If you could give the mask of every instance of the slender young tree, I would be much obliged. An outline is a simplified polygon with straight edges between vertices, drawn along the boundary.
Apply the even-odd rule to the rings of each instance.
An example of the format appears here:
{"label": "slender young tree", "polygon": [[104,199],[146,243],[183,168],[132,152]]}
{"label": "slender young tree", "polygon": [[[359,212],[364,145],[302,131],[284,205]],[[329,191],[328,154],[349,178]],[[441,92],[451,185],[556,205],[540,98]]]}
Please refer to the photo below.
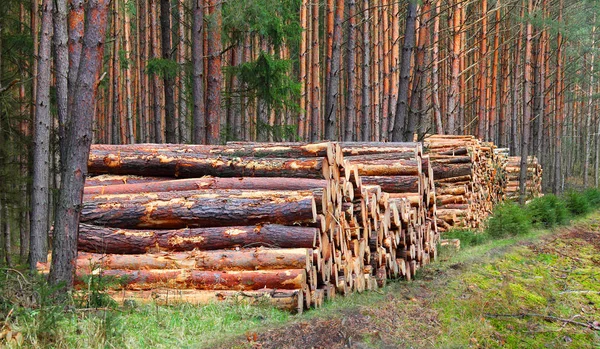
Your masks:
{"label": "slender young tree", "polygon": [[71,122],[67,136],[66,143],[69,150],[61,171],[62,179],[56,215],[53,244],[53,253],[49,279],[52,284],[62,284],[67,287],[72,287],[74,279],[75,260],[77,253],[77,238],[85,178],[87,174],[87,162],[92,140],[94,111],[104,50],[105,35],[108,22],[108,13],[110,0],[88,0],[88,4],[82,48],[82,54],[73,97],[75,102],[71,111]]}
{"label": "slender young tree", "polygon": [[192,34],[192,57],[193,73],[192,86],[193,108],[193,143],[202,144],[206,144],[206,119],[204,97],[204,48],[203,44],[204,32],[204,21],[203,17],[204,13],[204,0],[193,0],[193,11],[192,15],[193,19]]}
{"label": "slender young tree", "polygon": [[417,5],[416,1],[410,0],[408,3],[406,25],[403,48],[402,49],[399,84],[399,93],[393,130],[392,135],[392,140],[397,141],[406,140],[403,133],[408,114],[408,94],[412,54],[415,44],[415,37],[417,9]]}
{"label": "slender young tree", "polygon": [[[530,131],[532,91],[532,70],[533,26],[530,19],[528,19],[526,27],[525,63],[523,91],[523,122],[521,136],[522,137],[521,146],[520,181],[520,203],[523,205],[526,199],[527,183],[527,176],[528,160],[530,136]],[[528,15],[531,15],[533,11],[533,0],[528,0]]]}
{"label": "slender young tree", "polygon": [[42,7],[41,36],[39,46],[37,69],[35,103],[35,112],[33,142],[32,183],[30,239],[30,269],[35,272],[37,262],[45,262],[47,258],[47,236],[49,228],[49,192],[50,170],[50,126],[51,122],[50,105],[51,64],[52,22],[53,0],[43,0]]}

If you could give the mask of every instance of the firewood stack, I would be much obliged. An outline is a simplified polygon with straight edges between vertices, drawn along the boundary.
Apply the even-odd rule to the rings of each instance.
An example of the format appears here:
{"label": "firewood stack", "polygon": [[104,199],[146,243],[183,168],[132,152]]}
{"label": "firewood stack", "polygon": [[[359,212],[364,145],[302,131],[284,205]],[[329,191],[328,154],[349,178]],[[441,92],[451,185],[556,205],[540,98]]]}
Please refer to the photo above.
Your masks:
{"label": "firewood stack", "polygon": [[[538,161],[537,157],[533,156],[528,157],[526,188],[526,200],[533,199],[542,196],[542,177],[543,171],[541,166]],[[506,200],[519,200],[520,184],[520,167],[521,157],[517,156],[512,157],[508,157],[507,163],[505,169],[507,178],[506,193]]]}
{"label": "firewood stack", "polygon": [[[88,164],[89,176],[86,182],[78,245],[78,275],[98,274],[121,277],[125,280],[123,289],[112,291],[117,300],[131,299],[143,301],[203,303],[228,299],[265,302],[294,311],[317,307],[337,293],[345,294],[374,288],[384,283],[387,277],[413,277],[417,268],[435,258],[438,238],[435,222],[435,196],[431,171],[423,174],[423,164],[428,164],[419,145],[403,145],[401,149],[376,145],[385,150],[377,150],[357,144],[340,145],[327,142],[316,144],[260,144],[244,143],[221,146],[147,144],[131,145],[93,145]],[[392,193],[382,191],[379,183]],[[359,158],[369,156],[373,162]]]}
{"label": "firewood stack", "polygon": [[479,228],[484,220],[491,211],[493,205],[502,200],[503,194],[503,179],[502,168],[498,166],[499,157],[494,153],[494,144],[484,143],[472,136],[432,135],[427,135],[424,140],[425,153],[429,154],[432,165],[437,197],[437,221],[439,227],[443,232],[453,227]]}

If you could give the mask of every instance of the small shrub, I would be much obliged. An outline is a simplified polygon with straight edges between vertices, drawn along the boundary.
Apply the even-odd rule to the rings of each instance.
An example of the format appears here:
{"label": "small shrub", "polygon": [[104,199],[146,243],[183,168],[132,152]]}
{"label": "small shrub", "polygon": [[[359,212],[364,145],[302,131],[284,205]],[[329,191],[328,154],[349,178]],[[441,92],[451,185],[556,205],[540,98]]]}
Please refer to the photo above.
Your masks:
{"label": "small shrub", "polygon": [[531,221],[534,226],[549,228],[559,225],[565,224],[568,220],[569,213],[565,205],[565,202],[560,199],[556,196],[552,194],[549,194],[533,200],[527,205],[527,212]]}
{"label": "small shrub", "polygon": [[461,247],[466,247],[479,245],[484,243],[488,240],[488,236],[484,232],[480,232],[463,229],[453,229],[449,231],[442,234],[442,239],[459,239],[461,243]]}
{"label": "small shrub", "polygon": [[600,189],[596,188],[589,188],[591,189],[587,189],[584,193],[584,195],[588,202],[591,207],[596,208],[600,207]]}
{"label": "small shrub", "polygon": [[495,208],[492,215],[489,219],[485,230],[489,237],[495,239],[509,236],[522,235],[528,234],[531,229],[531,223],[528,216],[522,207],[514,203],[504,203]]}
{"label": "small shrub", "polygon": [[570,213],[577,216],[589,213],[591,209],[590,203],[588,201],[586,196],[582,193],[577,192],[573,191],[568,191],[570,192],[565,193],[564,197],[566,204],[566,206]]}

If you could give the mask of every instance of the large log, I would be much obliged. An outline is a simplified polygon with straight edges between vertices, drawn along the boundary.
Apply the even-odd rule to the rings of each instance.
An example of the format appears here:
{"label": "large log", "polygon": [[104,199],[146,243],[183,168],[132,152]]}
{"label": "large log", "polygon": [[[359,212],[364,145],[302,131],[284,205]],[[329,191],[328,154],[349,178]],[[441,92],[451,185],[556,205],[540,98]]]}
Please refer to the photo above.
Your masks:
{"label": "large log", "polygon": [[227,157],[216,155],[211,156],[200,154],[180,153],[167,151],[150,153],[131,151],[114,152],[98,150],[90,153],[88,164],[88,170],[90,174],[119,174],[174,177],[181,178],[195,178],[205,176],[234,177],[277,177],[310,178],[320,179],[324,178],[323,169],[323,163],[328,161],[320,157],[308,158],[287,158]]}
{"label": "large log", "polygon": [[267,178],[256,177],[232,178],[206,177],[199,178],[149,182],[134,184],[125,184],[101,186],[86,186],[83,192],[87,195],[94,194],[115,194],[180,191],[214,189],[279,190],[310,190],[316,188],[326,188],[327,182],[322,179],[294,178],[279,177]]}
{"label": "large log", "polygon": [[301,143],[261,143],[229,142],[226,146],[209,145],[167,144],[142,144],[122,145],[96,144],[91,146],[91,152],[99,151],[114,152],[133,152],[146,153],[169,152],[193,154],[193,155],[226,156],[230,157],[287,158],[318,157],[327,158],[332,165],[335,158],[335,147],[333,143],[329,142],[307,144]]}
{"label": "large log", "polygon": [[420,185],[420,181],[418,176],[361,176],[361,181],[363,185],[379,185],[382,191],[390,193],[419,192]]}
{"label": "large log", "polygon": [[132,230],[102,227],[86,224],[80,224],[78,239],[78,250],[86,252],[127,254],[137,254],[155,251],[174,251],[211,250],[244,247],[261,246],[283,248],[310,248],[315,247],[319,228],[276,225],[272,224],[252,226],[240,226],[205,228],[189,228],[177,230]]}
{"label": "large log", "polygon": [[86,178],[85,183],[85,187],[100,186],[117,185],[126,184],[130,184],[147,183],[160,181],[173,180],[169,177],[149,177],[145,176],[125,175],[107,175],[105,174]]}
{"label": "large log", "polygon": [[421,174],[421,162],[416,160],[398,159],[383,159],[377,155],[378,159],[370,159],[369,156],[359,156],[357,157],[346,157],[345,160],[348,165],[346,166],[355,166],[360,176],[413,176]]}
{"label": "large log", "polygon": [[163,192],[156,193],[134,194],[99,195],[87,197],[83,204],[81,222],[105,226],[124,228],[159,228],[210,227],[237,225],[251,225],[263,223],[290,224],[301,222],[314,222],[318,214],[313,193],[308,191],[271,191],[207,190],[205,191],[187,191],[167,193]]}
{"label": "large log", "polygon": [[159,289],[155,289],[150,291],[112,291],[108,293],[115,301],[122,303],[129,301],[133,301],[141,303],[154,303],[162,305],[175,305],[184,303],[198,305],[204,305],[221,302],[249,304],[267,304],[283,310],[287,310],[296,313],[302,313],[304,306],[303,294],[302,290],[279,290],[267,289],[255,291],[219,291],[197,290]]}
{"label": "large log", "polygon": [[133,270],[142,269],[184,269],[207,270],[265,270],[288,269],[302,269],[309,270],[312,266],[313,250],[306,248],[274,249],[262,248],[250,248],[238,250],[224,250],[156,253],[140,254],[103,254],[79,252],[76,260],[77,268],[89,272],[96,269],[104,270],[111,269]]}
{"label": "large log", "polygon": [[[169,269],[149,269],[147,270],[103,270],[102,277],[114,278],[119,281],[119,286],[129,290],[148,290],[163,287],[179,289],[222,290],[235,290],[239,291],[267,289],[301,289],[306,285],[307,277],[305,269],[266,270],[248,271],[209,271]],[[83,277],[89,274],[79,268],[76,287],[85,284]]]}

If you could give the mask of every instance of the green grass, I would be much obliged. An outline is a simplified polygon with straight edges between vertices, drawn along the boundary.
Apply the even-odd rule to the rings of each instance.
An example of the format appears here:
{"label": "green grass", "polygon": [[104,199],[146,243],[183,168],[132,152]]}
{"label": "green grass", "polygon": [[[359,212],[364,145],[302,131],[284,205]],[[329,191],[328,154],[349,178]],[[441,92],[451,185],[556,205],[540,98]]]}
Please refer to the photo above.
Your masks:
{"label": "green grass", "polygon": [[[268,307],[239,304],[215,304],[201,307],[188,305],[170,306],[148,305],[99,310],[58,307],[51,304],[26,303],[24,295],[7,297],[27,289],[52,293],[38,285],[24,283],[14,272],[0,273],[0,314],[3,320],[9,311],[14,310],[7,323],[13,334],[21,334],[25,348],[175,348],[250,347],[245,334],[272,329],[285,336],[289,327],[299,323],[316,324],[312,331],[320,331],[333,319],[345,319],[355,313],[368,318],[354,332],[365,347],[465,348],[469,347],[502,348],[600,348],[600,333],[578,326],[518,314],[539,314],[585,322],[600,319],[600,252],[589,243],[577,238],[567,238],[559,229],[534,229],[526,235],[516,234],[494,240],[484,233],[479,237],[472,239],[459,250],[443,248],[438,262],[420,270],[414,282],[396,281],[377,291],[337,298],[319,310],[294,315]],[[572,222],[577,231],[600,231],[600,212],[587,216],[576,217]],[[453,231],[455,237],[466,237],[469,232]],[[10,342],[9,347],[17,347],[16,342]]]}

